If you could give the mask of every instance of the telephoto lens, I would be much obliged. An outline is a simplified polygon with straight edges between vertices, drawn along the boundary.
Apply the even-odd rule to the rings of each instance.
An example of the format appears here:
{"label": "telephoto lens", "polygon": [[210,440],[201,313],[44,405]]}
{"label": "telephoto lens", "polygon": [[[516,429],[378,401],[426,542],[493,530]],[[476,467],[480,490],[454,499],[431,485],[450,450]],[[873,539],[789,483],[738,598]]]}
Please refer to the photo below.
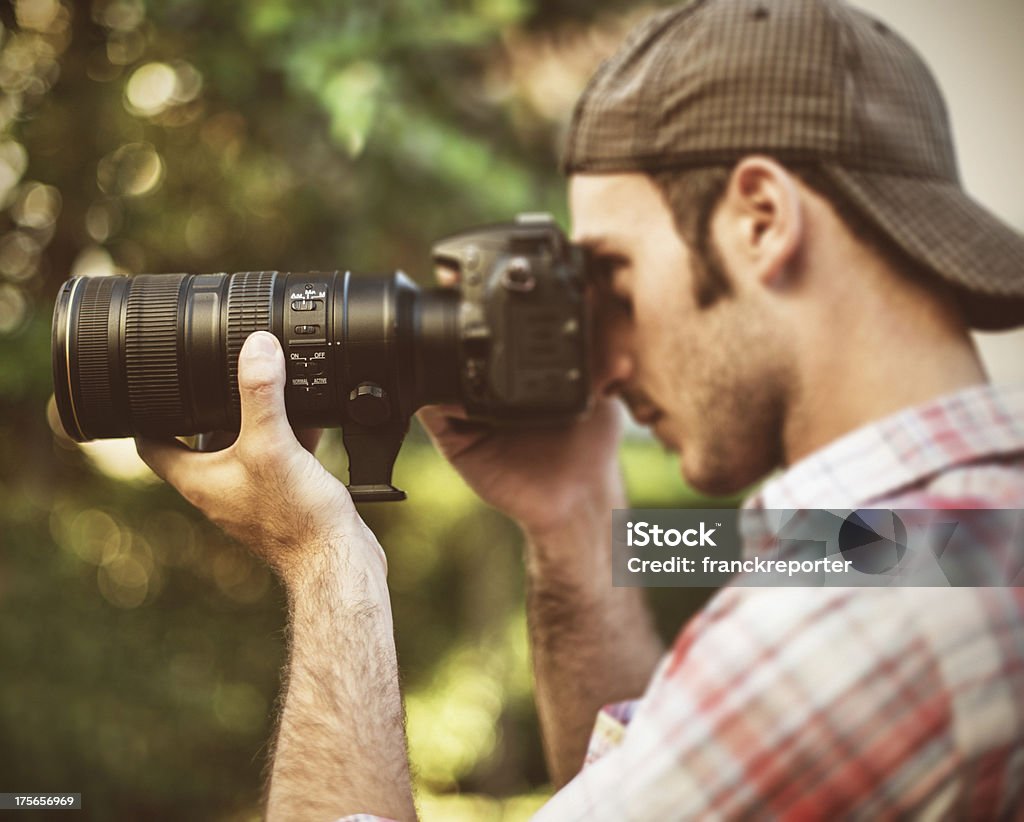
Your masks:
{"label": "telephoto lens", "polygon": [[547,216],[524,215],[516,221],[475,229],[444,239],[434,247],[434,262],[457,270],[460,288],[423,290],[401,272],[383,276],[357,276],[347,271],[289,273],[262,271],[227,274],[168,274],[73,278],[62,284],[53,313],[52,351],[55,399],[63,426],[76,441],[137,435],[165,437],[239,428],[240,414],[237,366],[240,348],[251,333],[265,329],[281,340],[287,367],[285,401],[290,422],[297,427],[341,427],[350,462],[350,491],[358,502],[405,498],[390,482],[393,463],[415,409],[430,403],[462,403],[472,417],[499,425],[558,424],[579,415],[587,403],[585,257]]}

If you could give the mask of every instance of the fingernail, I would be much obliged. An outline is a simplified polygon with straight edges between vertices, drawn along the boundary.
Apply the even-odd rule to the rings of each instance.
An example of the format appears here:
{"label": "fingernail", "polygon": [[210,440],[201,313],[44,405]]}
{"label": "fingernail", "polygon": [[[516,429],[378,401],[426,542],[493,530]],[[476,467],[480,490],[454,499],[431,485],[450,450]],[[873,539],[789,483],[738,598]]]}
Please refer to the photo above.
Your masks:
{"label": "fingernail", "polygon": [[276,340],[273,335],[268,332],[255,332],[248,337],[243,347],[241,354],[248,358],[259,359],[268,358],[274,355],[277,347]]}

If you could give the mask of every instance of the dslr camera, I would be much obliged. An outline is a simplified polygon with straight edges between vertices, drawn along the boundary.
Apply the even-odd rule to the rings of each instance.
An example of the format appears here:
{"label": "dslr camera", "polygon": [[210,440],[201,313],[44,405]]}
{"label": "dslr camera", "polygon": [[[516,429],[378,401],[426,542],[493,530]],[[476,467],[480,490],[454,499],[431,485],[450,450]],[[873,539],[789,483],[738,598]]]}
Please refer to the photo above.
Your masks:
{"label": "dslr camera", "polygon": [[424,404],[455,403],[464,406],[470,418],[497,426],[554,425],[572,420],[586,408],[589,392],[585,255],[547,215],[521,215],[514,221],[467,230],[437,242],[432,260],[459,273],[458,289],[422,289],[400,271],[384,276],[358,276],[349,271],[173,274],[71,278],[61,286],[53,314],[52,359],[56,404],[65,430],[77,441],[138,435],[165,437],[239,428],[238,355],[246,337],[258,330],[270,331],[281,341],[287,368],[285,399],[289,422],[298,427],[342,427],[350,474],[349,489],[356,502],[401,500],[406,494],[392,485],[392,468],[413,413]]}

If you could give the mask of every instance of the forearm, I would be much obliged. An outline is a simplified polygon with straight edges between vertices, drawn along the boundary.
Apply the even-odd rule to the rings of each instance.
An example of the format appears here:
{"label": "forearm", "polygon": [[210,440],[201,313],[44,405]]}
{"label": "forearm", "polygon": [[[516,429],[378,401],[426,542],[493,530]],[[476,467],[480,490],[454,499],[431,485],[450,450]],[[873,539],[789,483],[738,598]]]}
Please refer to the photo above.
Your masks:
{"label": "forearm", "polygon": [[138,439],[141,457],[208,517],[271,566],[279,575],[288,593],[290,660],[282,712],[271,769],[267,814],[269,819],[330,820],[361,811],[407,821],[414,817],[384,553],[356,510],[347,489],[313,457],[317,432],[296,433],[290,426],[284,401],[285,359],[279,340],[261,330],[248,336],[237,359],[241,421],[238,437],[218,451],[195,452],[176,439]]}
{"label": "forearm", "polygon": [[378,558],[331,545],[299,571],[283,574],[289,598],[291,642],[287,689],[274,753],[267,809],[268,818],[332,820],[351,813],[366,812],[401,820],[415,819],[390,607],[384,570]]}
{"label": "forearm", "polygon": [[655,630],[642,589],[613,587],[611,557],[611,509],[626,505],[617,478],[595,494],[557,529],[527,535],[527,611],[536,684],[536,698],[550,774],[556,786],[562,786],[580,771],[596,715],[604,704],[641,696],[665,648]]}

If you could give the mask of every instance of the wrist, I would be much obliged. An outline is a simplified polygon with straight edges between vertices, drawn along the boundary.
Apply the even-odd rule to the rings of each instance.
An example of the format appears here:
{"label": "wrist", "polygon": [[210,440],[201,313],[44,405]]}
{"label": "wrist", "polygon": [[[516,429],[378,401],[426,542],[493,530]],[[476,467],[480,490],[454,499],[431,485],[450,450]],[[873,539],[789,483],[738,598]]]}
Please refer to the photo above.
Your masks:
{"label": "wrist", "polygon": [[358,528],[342,536],[334,532],[307,539],[283,560],[274,566],[290,600],[294,603],[326,595],[335,601],[374,601],[387,598],[387,563],[383,550],[373,535],[360,520]]}
{"label": "wrist", "polygon": [[603,580],[605,565],[610,566],[611,524],[611,510],[626,507],[626,495],[620,475],[617,470],[601,483],[593,486],[575,500],[573,505],[548,522],[519,523],[526,541],[526,564],[528,575],[536,581],[542,581],[546,578],[566,579],[575,577],[581,583]]}
{"label": "wrist", "polygon": [[580,529],[581,525],[591,521],[596,517],[610,517],[611,510],[626,506],[626,495],[618,460],[613,460],[590,476],[567,489],[563,488],[556,494],[552,494],[547,503],[535,510],[517,515],[513,513],[514,520],[529,543],[544,543],[559,539]]}

